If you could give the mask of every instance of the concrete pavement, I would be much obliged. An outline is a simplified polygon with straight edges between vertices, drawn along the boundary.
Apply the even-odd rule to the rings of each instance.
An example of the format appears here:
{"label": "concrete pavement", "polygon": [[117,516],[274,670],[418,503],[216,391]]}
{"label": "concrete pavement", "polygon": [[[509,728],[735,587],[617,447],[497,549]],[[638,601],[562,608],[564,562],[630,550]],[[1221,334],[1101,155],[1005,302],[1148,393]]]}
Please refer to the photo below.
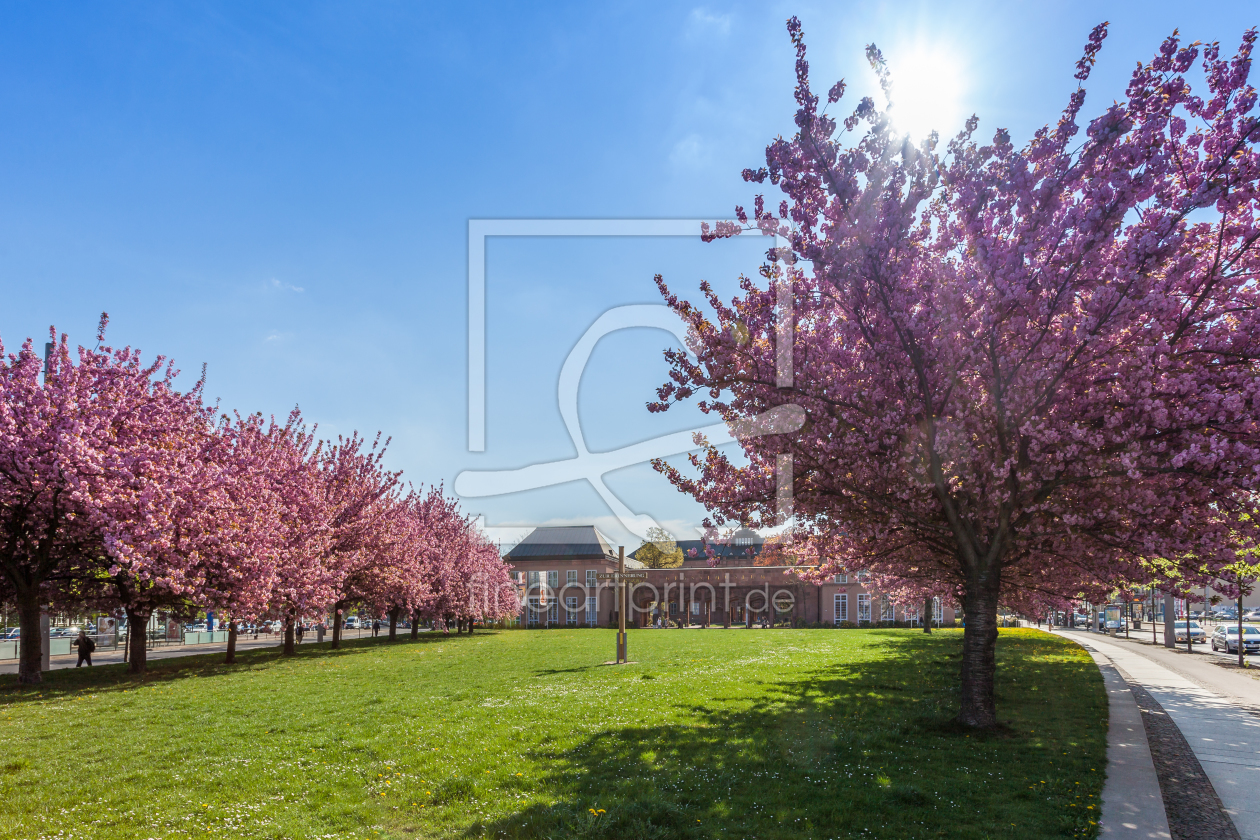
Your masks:
{"label": "concrete pavement", "polygon": [[1106,658],[1094,651],[1090,650],[1103,676],[1109,703],[1109,720],[1107,758],[1107,775],[1102,794],[1100,832],[1103,837],[1131,840],[1169,840],[1171,836],[1162,796],[1141,714],[1126,681]]}
{"label": "concrete pavement", "polygon": [[1143,687],[1159,703],[1186,739],[1243,840],[1260,840],[1260,718],[1248,710],[1260,708],[1260,682],[1247,675],[1226,670],[1202,654],[1178,653],[1165,648],[1077,630],[1056,630],[1103,654],[1127,680]]}
{"label": "concrete pavement", "polygon": [[[151,661],[186,656],[226,652],[226,642],[210,644],[149,648],[147,659]],[[237,639],[237,652],[279,646],[284,639],[278,635],[261,635],[258,639],[243,635]],[[99,649],[92,654],[93,666],[121,663],[123,659],[122,647],[115,649]],[[77,654],[50,657],[50,663],[53,670],[76,667]],[[16,674],[18,670],[18,659],[0,660],[0,674]],[[351,631],[343,637],[348,640],[371,637],[371,630],[365,631]],[[316,633],[308,632],[303,635],[303,644],[316,643]],[[330,640],[332,634],[326,634],[325,641]],[[387,636],[387,631],[382,630],[382,637]]]}

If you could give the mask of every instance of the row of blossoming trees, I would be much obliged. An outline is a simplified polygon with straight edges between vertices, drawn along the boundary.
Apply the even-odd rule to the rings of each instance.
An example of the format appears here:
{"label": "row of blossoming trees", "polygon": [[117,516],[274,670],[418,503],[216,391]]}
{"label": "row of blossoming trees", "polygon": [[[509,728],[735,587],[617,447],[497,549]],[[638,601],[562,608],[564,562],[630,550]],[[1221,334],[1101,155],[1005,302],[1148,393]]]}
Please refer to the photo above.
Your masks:
{"label": "row of blossoming trees", "polygon": [[[183,616],[208,607],[230,618],[228,661],[234,656],[236,620],[271,616],[285,620],[284,652],[293,653],[296,619],[333,610],[333,646],[339,644],[343,609],[358,604],[391,617],[391,635],[400,616],[421,619],[493,620],[516,612],[515,591],[497,549],[438,487],[416,491],[383,465],[386,444],[353,436],[321,441],[295,410],[283,423],[257,415],[226,415],[203,403],[201,380],[186,392],[176,389],[176,371],[161,357],[146,365],[136,351],[103,346],[106,317],[102,317],[97,349],[72,352],[63,334],[41,360],[28,339],[19,352],[0,359],[0,599],[16,601],[21,623],[19,680],[30,684],[40,681],[40,613],[50,605],[63,609],[94,608],[125,612],[131,628],[144,628],[155,610]],[[131,670],[145,668],[145,633],[129,633]]]}
{"label": "row of blossoming trees", "polygon": [[1260,129],[1256,90],[1248,81],[1256,30],[1247,31],[1235,56],[1222,55],[1219,44],[1184,43],[1175,34],[1134,70],[1125,96],[1082,126],[1083,88],[1106,33],[1106,23],[1091,33],[1066,110],[1019,149],[1002,128],[983,140],[975,116],[941,151],[936,134],[917,144],[897,130],[895,81],[873,44],[867,51],[889,106],[865,98],[842,120],[826,113],[846,91],[839,81],[822,101],[811,86],[802,29],[794,17],[787,26],[797,51],[796,134],[768,145],[765,167],[743,173],[754,184],[768,180],[785,194],[777,209],[757,194],[753,211],[705,232],[709,239],[754,232],[787,241],[769,251],[760,282],[743,277],[740,295],[728,303],[705,284],[703,302],[689,302],[659,283],[666,301],[690,327],[689,351],[670,351],[671,375],[652,411],[699,395],[701,408],[735,424],[789,410],[804,421],[790,430],[743,439],[744,465],[712,447],[692,460],[699,475],[686,475],[662,460],[656,467],[725,522],[776,523],[785,486],[791,489],[800,553],[813,556],[816,576],[866,568],[875,586],[909,603],[936,592],[961,601],[965,613],[959,721],[978,728],[995,726],[994,676],[999,602],[1032,613],[1136,586],[1179,588],[1208,583],[1227,591],[1246,585],[1260,530],[1260,288]]}

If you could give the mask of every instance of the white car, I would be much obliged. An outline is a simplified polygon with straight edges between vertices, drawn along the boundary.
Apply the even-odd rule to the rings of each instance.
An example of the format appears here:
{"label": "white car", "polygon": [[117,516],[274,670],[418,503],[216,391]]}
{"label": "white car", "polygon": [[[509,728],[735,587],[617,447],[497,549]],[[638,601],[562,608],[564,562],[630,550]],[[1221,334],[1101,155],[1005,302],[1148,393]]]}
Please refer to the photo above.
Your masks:
{"label": "white car", "polygon": [[1187,621],[1182,620],[1174,622],[1174,629],[1176,641],[1184,643],[1187,639],[1187,632],[1189,633],[1191,643],[1202,643],[1207,641],[1207,635],[1197,621],[1188,621],[1189,629],[1187,630]]}

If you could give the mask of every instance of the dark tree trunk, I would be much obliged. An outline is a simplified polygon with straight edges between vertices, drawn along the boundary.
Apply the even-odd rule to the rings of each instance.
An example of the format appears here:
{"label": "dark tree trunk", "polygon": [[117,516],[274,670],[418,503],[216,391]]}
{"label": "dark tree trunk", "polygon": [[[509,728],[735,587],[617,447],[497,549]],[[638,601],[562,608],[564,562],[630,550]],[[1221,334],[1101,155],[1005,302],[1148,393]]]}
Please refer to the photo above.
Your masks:
{"label": "dark tree trunk", "polygon": [[398,620],[400,612],[400,608],[396,607],[392,607],[388,612],[389,626],[388,638],[391,643],[397,641],[397,630]]}
{"label": "dark tree trunk", "polygon": [[419,628],[420,614],[418,610],[414,610],[411,615],[411,626],[410,631],[412,640],[417,640]]}
{"label": "dark tree trunk", "polygon": [[961,704],[958,721],[965,725],[978,728],[994,728],[997,724],[994,692],[996,643],[998,638],[997,604],[1000,580],[997,572],[989,572],[989,579],[970,582],[964,594],[963,608],[965,619],[961,668]]}
{"label": "dark tree trunk", "polygon": [[235,661],[237,637],[238,633],[238,622],[234,620],[229,623],[227,647],[225,660],[225,664],[233,664]]}
{"label": "dark tree trunk", "polygon": [[474,620],[471,616],[467,620],[467,627],[469,635],[473,635],[473,628]]}
{"label": "dark tree trunk", "polygon": [[42,655],[41,610],[38,589],[33,588],[28,592],[20,596],[17,603],[21,632],[19,644],[20,654],[18,680],[20,684],[36,685],[42,683]]}
{"label": "dark tree trunk", "polygon": [[295,643],[295,616],[291,610],[285,617],[283,651],[283,655],[288,656],[295,655],[296,650]]}
{"label": "dark tree trunk", "polygon": [[333,629],[331,645],[332,649],[338,649],[342,638],[343,618],[343,613],[345,602],[339,601],[334,604],[333,619]]}
{"label": "dark tree trunk", "polygon": [[922,616],[922,622],[923,632],[927,634],[931,634],[931,627],[933,615],[932,607],[933,602],[931,597],[925,598]]}
{"label": "dark tree trunk", "polygon": [[129,673],[136,674],[141,674],[146,671],[147,663],[147,627],[151,612],[146,611],[127,609],[126,614],[128,619]]}

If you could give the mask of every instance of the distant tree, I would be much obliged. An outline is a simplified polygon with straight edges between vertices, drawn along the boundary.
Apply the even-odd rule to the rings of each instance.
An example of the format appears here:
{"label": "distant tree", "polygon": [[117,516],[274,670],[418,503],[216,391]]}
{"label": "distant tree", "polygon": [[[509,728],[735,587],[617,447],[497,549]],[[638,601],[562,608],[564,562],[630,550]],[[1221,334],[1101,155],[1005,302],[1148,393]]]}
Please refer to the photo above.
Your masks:
{"label": "distant tree", "polygon": [[648,531],[648,538],[636,552],[635,557],[647,567],[657,569],[676,568],[682,565],[683,559],[683,552],[677,545],[672,535],[660,527],[654,527]]}

